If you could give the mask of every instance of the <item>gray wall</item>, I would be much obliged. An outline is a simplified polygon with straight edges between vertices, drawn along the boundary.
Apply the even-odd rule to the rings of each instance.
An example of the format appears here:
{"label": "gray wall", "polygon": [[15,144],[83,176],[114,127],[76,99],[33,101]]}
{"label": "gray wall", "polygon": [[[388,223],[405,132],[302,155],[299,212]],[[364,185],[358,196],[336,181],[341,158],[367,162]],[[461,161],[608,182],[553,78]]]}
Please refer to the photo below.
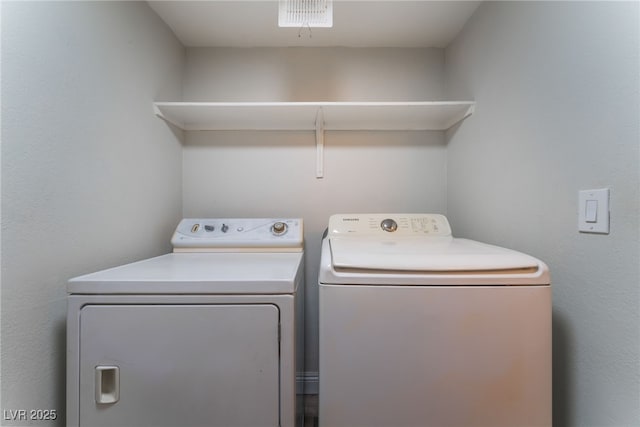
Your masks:
{"label": "gray wall", "polygon": [[[185,216],[300,216],[305,220],[306,291],[306,372],[317,372],[317,278],[321,237],[330,214],[354,212],[446,212],[446,151],[443,132],[382,132],[328,131],[325,135],[325,178],[315,179],[315,137],[313,132],[189,132],[185,132],[183,205]],[[202,49],[188,49],[183,97],[186,101],[205,100],[230,101],[282,101],[345,100],[412,101],[441,99],[444,85],[442,49],[368,49],[324,48]]]}
{"label": "gray wall", "polygon": [[182,166],[180,142],[164,123],[153,116],[152,103],[156,98],[180,98],[184,48],[144,2],[2,2],[2,330],[1,347],[2,369],[2,410],[57,409],[59,425],[63,425],[65,394],[65,340],[66,282],[69,277],[169,251],[169,237],[181,215]]}
{"label": "gray wall", "polygon": [[[448,136],[448,215],[455,234],[516,248],[538,256],[550,265],[553,284],[554,312],[554,421],[557,426],[637,426],[640,419],[640,361],[639,274],[640,254],[639,193],[640,89],[639,3],[587,2],[494,2],[482,4],[457,40],[445,50],[448,97],[476,99],[476,113]],[[607,235],[580,234],[577,230],[577,190],[603,187],[611,188],[611,233]]]}
{"label": "gray wall", "polygon": [[[457,236],[479,239],[529,252],[550,263],[554,289],[554,413],[557,426],[633,426],[640,419],[639,336],[640,229],[639,218],[639,3],[484,3],[449,49],[189,49],[185,51],[144,2],[17,3],[2,2],[2,409],[64,409],[65,285],[69,277],[169,251],[169,237],[180,216],[302,216],[306,222],[308,371],[317,368],[317,274],[320,236],[331,212],[427,211],[447,213]],[[477,112],[446,136],[438,132],[326,132],[325,179],[315,180],[315,138],[311,132],[187,132],[183,139],[151,113],[152,100],[187,100],[252,101],[476,99]],[[612,229],[608,237],[577,233],[577,190],[611,187]]]}

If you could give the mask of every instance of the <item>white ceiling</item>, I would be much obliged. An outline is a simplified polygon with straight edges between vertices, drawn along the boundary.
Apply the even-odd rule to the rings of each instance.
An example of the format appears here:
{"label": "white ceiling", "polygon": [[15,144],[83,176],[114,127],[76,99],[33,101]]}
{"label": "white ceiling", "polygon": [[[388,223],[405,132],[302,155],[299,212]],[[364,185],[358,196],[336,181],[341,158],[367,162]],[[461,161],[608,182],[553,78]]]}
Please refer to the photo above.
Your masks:
{"label": "white ceiling", "polygon": [[333,0],[333,28],[278,28],[278,0],[249,1],[245,0],[212,0],[207,1],[148,1],[150,5],[169,26],[184,45],[190,47],[274,47],[299,46],[395,47],[446,47],[456,36],[479,5],[480,1],[464,1],[354,0]]}

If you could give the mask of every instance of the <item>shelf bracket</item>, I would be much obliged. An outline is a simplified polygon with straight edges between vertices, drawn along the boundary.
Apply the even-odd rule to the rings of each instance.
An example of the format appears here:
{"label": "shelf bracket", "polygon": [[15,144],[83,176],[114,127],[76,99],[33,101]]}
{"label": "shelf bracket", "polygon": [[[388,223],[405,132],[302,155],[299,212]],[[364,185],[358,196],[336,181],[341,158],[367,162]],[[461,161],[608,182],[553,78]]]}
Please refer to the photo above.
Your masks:
{"label": "shelf bracket", "polygon": [[324,152],[324,118],[323,111],[322,107],[319,107],[316,114],[315,128],[316,144],[316,178],[323,178],[324,174]]}
{"label": "shelf bracket", "polygon": [[475,110],[475,104],[471,104],[473,105],[470,105],[464,115],[460,121],[461,121],[474,114]]}
{"label": "shelf bracket", "polygon": [[184,130],[185,128],[185,124],[178,121],[171,120],[170,117],[169,119],[155,103],[153,107],[154,109],[154,114],[159,118],[163,120],[167,123],[180,129]]}

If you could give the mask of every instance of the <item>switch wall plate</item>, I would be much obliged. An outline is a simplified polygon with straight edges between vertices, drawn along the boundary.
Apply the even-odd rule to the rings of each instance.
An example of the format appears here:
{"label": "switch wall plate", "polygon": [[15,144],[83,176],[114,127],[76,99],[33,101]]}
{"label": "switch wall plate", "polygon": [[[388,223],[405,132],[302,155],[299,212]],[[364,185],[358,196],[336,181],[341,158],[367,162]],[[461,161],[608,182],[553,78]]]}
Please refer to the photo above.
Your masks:
{"label": "switch wall plate", "polygon": [[585,190],[579,191],[578,216],[578,228],[580,232],[589,233],[608,234],[610,227],[609,196],[609,188],[602,189]]}

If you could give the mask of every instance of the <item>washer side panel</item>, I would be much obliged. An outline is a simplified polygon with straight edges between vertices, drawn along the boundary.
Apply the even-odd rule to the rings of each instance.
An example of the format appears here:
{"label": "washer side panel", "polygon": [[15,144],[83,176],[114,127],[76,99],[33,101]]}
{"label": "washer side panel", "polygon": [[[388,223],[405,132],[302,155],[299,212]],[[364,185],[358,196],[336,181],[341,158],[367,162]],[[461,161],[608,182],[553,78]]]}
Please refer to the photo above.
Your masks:
{"label": "washer side panel", "polygon": [[319,423],[326,427],[406,427],[419,425],[511,427],[515,425],[551,426],[551,287],[533,286],[460,287],[370,286],[320,286]]}

